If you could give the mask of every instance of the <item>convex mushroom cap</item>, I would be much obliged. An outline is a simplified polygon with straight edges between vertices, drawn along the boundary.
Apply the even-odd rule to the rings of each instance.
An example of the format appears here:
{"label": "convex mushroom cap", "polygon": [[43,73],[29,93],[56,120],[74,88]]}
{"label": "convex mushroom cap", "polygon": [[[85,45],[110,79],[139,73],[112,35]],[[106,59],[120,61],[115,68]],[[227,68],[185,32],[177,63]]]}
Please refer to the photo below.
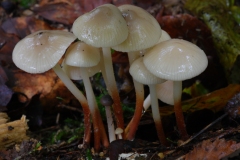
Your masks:
{"label": "convex mushroom cap", "polygon": [[118,137],[118,139],[122,139],[122,135],[121,134],[123,133],[123,129],[122,129],[118,127],[117,129],[116,127],[115,133]]}
{"label": "convex mushroom cap", "polygon": [[[63,70],[67,75],[70,79],[75,80],[80,80],[82,79],[81,70],[79,67],[72,66],[68,65],[65,63],[65,59],[64,59],[62,64],[62,68]],[[87,70],[89,78],[90,77],[94,76],[96,73],[100,72],[100,63],[97,65],[92,67],[88,67]]]}
{"label": "convex mushroom cap", "polygon": [[[156,45],[159,43],[163,42],[164,41],[170,40],[171,39],[170,35],[165,31],[163,29],[162,32],[161,36]],[[141,49],[140,54],[143,55],[154,47],[155,46],[148,48],[144,50],[142,50]]]}
{"label": "convex mushroom cap", "polygon": [[72,30],[73,30],[74,35],[76,35],[78,39],[79,39],[90,45],[97,47],[109,47],[114,46],[122,42],[127,38],[128,34],[128,30],[127,25],[121,13],[117,7],[111,4],[104,4],[85,14],[77,18],[73,24]]}
{"label": "convex mushroom cap", "polygon": [[137,81],[143,84],[149,85],[150,84],[157,84],[165,82],[167,80],[160,79],[162,78],[157,77],[147,70],[148,69],[144,66],[143,62],[143,58],[141,57],[140,57],[134,61],[130,67],[129,71],[132,77]]}
{"label": "convex mushroom cap", "polygon": [[119,7],[118,7],[126,21],[128,26],[129,34],[126,40],[122,43],[116,46],[112,47],[115,50],[125,52],[130,52],[137,51],[151,47],[157,43],[160,38],[161,34],[161,28],[159,24],[153,16],[143,9],[139,7],[131,5],[123,5]]}
{"label": "convex mushroom cap", "polygon": [[68,65],[78,67],[91,67],[95,66],[99,63],[100,59],[100,52],[99,48],[94,47],[87,44],[83,42],[79,41],[73,44],[67,49],[65,57],[65,63]]}
{"label": "convex mushroom cap", "polygon": [[197,46],[187,41],[179,39],[170,39],[172,40],[165,41],[158,44],[145,54],[143,61],[144,64],[149,71],[155,75],[161,78],[174,81],[180,81],[184,80],[189,79],[198,75],[204,71],[206,69],[208,62],[207,58],[204,52]]}
{"label": "convex mushroom cap", "polygon": [[113,101],[110,95],[105,95],[101,97],[100,102],[103,106],[112,106],[113,105]]}
{"label": "convex mushroom cap", "polygon": [[64,55],[65,51],[68,47],[76,38],[72,33],[64,31],[54,30],[42,30],[33,33],[27,36],[23,39],[17,43],[13,51],[12,57],[14,62],[16,66],[25,71],[29,73],[42,73],[54,67],[61,58]]}

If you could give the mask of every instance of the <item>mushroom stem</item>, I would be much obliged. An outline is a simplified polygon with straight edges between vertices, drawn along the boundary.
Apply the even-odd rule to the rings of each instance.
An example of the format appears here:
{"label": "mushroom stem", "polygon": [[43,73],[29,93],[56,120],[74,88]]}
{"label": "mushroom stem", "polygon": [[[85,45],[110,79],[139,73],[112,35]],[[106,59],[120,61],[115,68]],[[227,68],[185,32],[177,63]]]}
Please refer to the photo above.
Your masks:
{"label": "mushroom stem", "polygon": [[105,146],[106,147],[108,147],[109,143],[108,142],[107,137],[103,124],[98,107],[96,101],[94,93],[89,79],[88,73],[85,67],[80,67],[80,71],[82,75],[83,81],[85,88],[86,93],[90,111],[92,116],[94,132],[94,149],[98,152],[100,149],[100,141],[101,139]]}
{"label": "mushroom stem", "polygon": [[150,94],[145,98],[143,105],[143,108],[145,112],[150,106],[151,104],[151,99]]}
{"label": "mushroom stem", "polygon": [[[140,83],[133,79],[134,89],[135,87],[136,99],[136,105],[134,114],[131,120],[128,125],[125,129],[126,139],[131,140],[133,140],[135,136],[136,131],[138,127],[142,114],[143,107],[144,95],[144,89],[143,84]],[[139,52],[134,52],[136,53],[128,53],[128,56],[130,65],[132,64],[135,59],[139,57]]]}
{"label": "mushroom stem", "polygon": [[115,131],[113,117],[112,119],[111,107],[109,106],[105,106],[106,115],[108,127],[109,137],[109,141],[111,142],[115,140],[116,140],[116,138],[114,132]]}
{"label": "mushroom stem", "polygon": [[187,140],[189,136],[186,130],[186,126],[185,125],[183,113],[181,105],[182,86],[182,81],[173,81],[173,86],[174,84],[173,91],[174,105],[174,109],[175,113],[177,126],[179,130],[181,138],[184,140]]}
{"label": "mushroom stem", "polygon": [[165,134],[163,128],[161,119],[159,110],[158,99],[156,95],[157,95],[156,90],[156,85],[149,85],[151,101],[152,113],[155,124],[155,125],[157,132],[158,137],[161,143],[166,146],[168,144],[166,140]]}
{"label": "mushroom stem", "polygon": [[77,98],[81,105],[83,109],[84,115],[84,129],[85,127],[84,134],[84,142],[88,144],[90,143],[91,131],[90,113],[90,112],[87,100],[80,90],[79,90],[65,73],[64,73],[59,64],[57,64],[52,68],[57,75],[62,81],[71,93]]}
{"label": "mushroom stem", "polygon": [[102,48],[103,54],[103,59],[105,67],[106,74],[107,74],[106,76],[108,84],[108,88],[112,97],[114,104],[113,103],[113,108],[114,114],[116,118],[117,127],[121,128],[125,128],[124,127],[123,110],[122,110],[120,97],[118,91],[115,78],[114,75],[112,60],[111,55],[111,49],[107,47],[103,47],[105,48]]}
{"label": "mushroom stem", "polygon": [[[107,90],[110,90],[107,88],[109,88],[108,84],[109,85],[106,72],[104,63],[103,58],[103,53],[102,52],[100,53],[101,59],[99,63],[100,63],[100,68],[102,75],[103,78],[106,86]],[[112,96],[110,92],[109,95],[111,95]]]}

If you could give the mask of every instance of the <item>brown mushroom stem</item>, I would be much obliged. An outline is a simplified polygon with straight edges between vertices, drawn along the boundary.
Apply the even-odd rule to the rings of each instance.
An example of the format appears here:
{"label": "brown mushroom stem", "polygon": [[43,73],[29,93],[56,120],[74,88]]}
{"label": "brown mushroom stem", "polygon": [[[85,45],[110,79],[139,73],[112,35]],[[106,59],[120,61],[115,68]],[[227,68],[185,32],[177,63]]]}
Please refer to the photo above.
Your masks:
{"label": "brown mushroom stem", "polygon": [[155,124],[155,125],[157,132],[158,137],[160,141],[163,145],[167,146],[168,143],[167,142],[163,128],[161,119],[160,114],[158,100],[156,90],[156,85],[149,85],[151,101],[152,114]]}
{"label": "brown mushroom stem", "polygon": [[105,67],[106,74],[107,74],[106,76],[108,84],[108,88],[112,97],[114,103],[113,104],[113,108],[114,114],[116,118],[116,121],[117,127],[122,128],[124,128],[124,123],[123,112],[121,104],[121,102],[117,87],[116,82],[114,75],[113,66],[112,61],[111,52],[110,48],[106,47],[104,48],[102,48],[103,54],[103,59]]}
{"label": "brown mushroom stem", "polygon": [[90,112],[87,100],[85,96],[82,93],[75,85],[65,73],[64,73],[59,64],[57,64],[52,68],[57,75],[62,81],[71,93],[77,98],[81,105],[83,109],[84,117],[84,129],[85,127],[84,134],[84,143],[90,144],[91,134],[91,127],[90,116]]}
{"label": "brown mushroom stem", "polygon": [[177,126],[181,137],[183,140],[187,140],[189,137],[188,132],[187,134],[185,123],[182,109],[181,104],[182,87],[182,81],[174,81],[173,84],[174,82],[173,92],[174,104],[174,108],[176,119]]}
{"label": "brown mushroom stem", "polygon": [[136,95],[136,105],[135,109],[134,114],[131,120],[125,129],[126,139],[131,140],[133,140],[135,136],[139,123],[141,118],[143,106],[144,96],[144,94],[142,94],[144,91],[143,85],[140,83],[136,81],[135,80],[134,84]]}
{"label": "brown mushroom stem", "polygon": [[[144,95],[144,89],[143,84],[142,84],[138,82],[133,79],[134,86],[136,95],[136,104],[135,111],[133,117],[127,126],[125,130],[126,138],[126,139],[131,140],[133,140],[139,124],[142,114],[143,109]],[[136,58],[139,57],[139,52],[134,52],[136,53],[128,53],[128,55],[130,66]]]}
{"label": "brown mushroom stem", "polygon": [[[81,73],[83,80],[87,97],[87,99],[89,107],[92,117],[93,121],[94,135],[94,148],[97,153],[100,149],[100,140],[102,139],[103,143],[104,142],[107,140],[101,138],[107,137],[103,124],[98,107],[96,101],[95,97],[88,74],[87,69],[83,67],[80,67]],[[110,144],[106,143],[107,146],[105,146],[106,148]]]}

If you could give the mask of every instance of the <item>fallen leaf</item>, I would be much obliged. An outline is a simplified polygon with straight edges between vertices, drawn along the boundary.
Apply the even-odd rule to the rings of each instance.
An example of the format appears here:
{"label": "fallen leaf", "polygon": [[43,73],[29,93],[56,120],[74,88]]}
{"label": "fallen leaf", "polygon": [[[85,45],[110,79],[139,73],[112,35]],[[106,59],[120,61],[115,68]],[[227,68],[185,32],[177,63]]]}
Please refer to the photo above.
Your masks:
{"label": "fallen leaf", "polygon": [[185,156],[185,160],[219,160],[224,157],[239,149],[240,149],[240,143],[238,143],[235,141],[231,140],[227,141],[224,139],[217,139],[214,141],[206,140],[195,146],[193,150]]}
{"label": "fallen leaf", "polygon": [[114,5],[118,6],[126,4],[133,4],[133,0],[114,0],[112,1]]}
{"label": "fallen leaf", "polygon": [[53,22],[61,23],[67,25],[72,25],[76,18],[77,18],[84,13],[79,3],[71,3],[71,4],[63,2],[58,2],[60,3],[51,3],[43,5],[44,6],[35,7],[33,11],[38,15],[44,18]]}
{"label": "fallen leaf", "polygon": [[89,1],[87,0],[83,0],[81,5],[84,11],[84,13],[88,12],[99,6],[107,3],[111,3],[111,0],[93,0]]}
{"label": "fallen leaf", "polygon": [[[191,113],[197,111],[197,110],[208,109],[214,112],[215,113],[219,111],[223,110],[223,109],[229,100],[230,99],[236,94],[240,92],[240,85],[236,84],[232,84],[227,87],[220,89],[210,93],[203,96],[198,97],[185,101],[182,102],[182,106],[183,112],[187,112]],[[164,107],[160,107],[160,111],[161,115],[166,116],[174,113],[173,108],[173,106],[168,106]]]}
{"label": "fallen leaf", "polygon": [[0,64],[0,85],[5,84],[5,83],[8,79],[6,74],[5,73],[5,72],[1,66]]}
{"label": "fallen leaf", "polygon": [[30,34],[39,30],[47,30],[54,29],[48,25],[45,21],[41,20],[38,19],[33,16],[28,16],[30,17],[22,17],[10,18],[5,21],[1,26],[3,30],[7,33],[14,34],[21,38],[21,39],[25,37]]}
{"label": "fallen leaf", "polygon": [[55,97],[60,97],[65,100],[63,101],[66,103],[70,102],[70,100],[75,99],[73,95],[70,92],[65,86],[63,83],[52,70],[46,72],[42,74],[30,74],[20,70],[17,70],[13,71],[13,80],[14,84],[12,88],[13,91],[22,93],[28,97],[28,99],[30,99],[35,95],[40,94],[40,100],[44,109],[51,110],[52,108],[50,107],[56,106],[59,102],[59,100]]}
{"label": "fallen leaf", "polygon": [[2,29],[1,27],[0,30],[0,61],[2,66],[8,65],[12,64],[12,52],[14,47],[19,40],[19,38],[15,35],[5,33]]}
{"label": "fallen leaf", "polygon": [[0,107],[5,106],[8,104],[12,96],[13,92],[11,89],[10,89],[5,85],[4,84],[0,84]]}

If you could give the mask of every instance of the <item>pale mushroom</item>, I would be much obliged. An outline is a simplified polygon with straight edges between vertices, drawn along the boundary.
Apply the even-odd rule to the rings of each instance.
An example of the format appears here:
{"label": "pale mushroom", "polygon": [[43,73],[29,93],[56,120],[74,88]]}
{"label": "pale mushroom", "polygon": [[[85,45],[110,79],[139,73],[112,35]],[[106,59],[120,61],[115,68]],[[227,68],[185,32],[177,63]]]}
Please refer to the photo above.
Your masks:
{"label": "pale mushroom", "polygon": [[161,78],[168,80],[172,80],[174,84],[173,96],[174,98],[174,109],[176,117],[177,125],[181,136],[184,140],[188,138],[181,106],[182,82],[184,80],[189,79],[198,75],[206,69],[208,62],[207,58],[204,52],[198,47],[192,43],[184,40],[176,39],[172,39],[158,44],[145,54],[143,62],[148,70],[153,74]]}
{"label": "pale mushroom", "polygon": [[62,70],[58,62],[62,57],[64,55],[65,51],[69,46],[76,38],[72,33],[64,31],[56,30],[40,30],[29,35],[24,38],[18,42],[14,48],[12,55],[13,61],[17,67],[29,73],[42,73],[47,71],[53,69],[58,76],[66,86],[69,90],[79,101],[84,110],[84,118],[85,134],[84,141],[88,143],[90,142],[90,131],[91,127],[90,122],[90,114],[87,101],[85,97],[69,78]]}
{"label": "pale mushroom", "polygon": [[[134,60],[140,56],[140,50],[143,50],[153,46],[157,43],[160,38],[161,34],[161,28],[159,24],[153,16],[143,9],[139,7],[131,5],[123,5],[118,7],[121,12],[127,23],[128,28],[129,32],[127,39],[121,43],[113,47],[111,47],[115,50],[123,52],[128,52],[128,55],[130,66]],[[136,104],[134,116],[128,125],[125,129],[126,138],[129,140],[133,140],[141,117],[144,98],[144,89],[142,84],[134,80],[133,79],[136,96]]]}
{"label": "pale mushroom", "polygon": [[113,101],[110,95],[105,95],[101,97],[100,102],[103,106],[105,106],[106,117],[107,121],[108,128],[109,138],[110,143],[115,140],[116,140],[116,139],[114,131],[115,130],[114,123],[112,115],[111,107],[113,103]]}
{"label": "pale mushroom", "polygon": [[122,139],[122,137],[123,129],[119,128],[116,128],[115,133],[118,137],[118,139]]}
{"label": "pale mushroom", "polygon": [[77,37],[77,38],[86,43],[95,47],[102,47],[103,53],[104,69],[103,74],[105,74],[104,78],[108,78],[105,81],[110,95],[112,96],[114,102],[113,106],[117,124],[118,127],[124,128],[123,112],[122,110],[121,103],[113,71],[113,67],[110,47],[117,45],[122,42],[127,38],[128,34],[127,24],[121,14],[121,13],[117,7],[111,4],[104,4],[85,14],[77,18],[73,24],[72,28],[73,32]]}
{"label": "pale mushroom", "polygon": [[106,148],[109,145],[106,134],[100,114],[96,101],[96,100],[91,83],[89,79],[88,71],[88,67],[92,67],[97,65],[99,63],[100,59],[100,52],[98,48],[89,45],[83,42],[79,41],[73,44],[67,49],[65,57],[65,63],[70,66],[79,67],[80,72],[79,73],[81,74],[85,89],[90,111],[92,116],[95,140],[94,143],[94,147],[96,151],[99,151],[100,147],[100,141],[102,140]]}
{"label": "pale mushroom", "polygon": [[156,84],[159,84],[164,82],[167,81],[158,77],[157,77],[147,70],[143,63],[143,59],[144,58],[140,57],[133,62],[129,70],[130,73],[135,80],[143,84],[148,85],[150,90],[151,102],[152,114],[157,132],[158,137],[160,141],[163,145],[167,145],[167,143],[164,132],[160,115],[159,108],[158,100],[156,94]]}

